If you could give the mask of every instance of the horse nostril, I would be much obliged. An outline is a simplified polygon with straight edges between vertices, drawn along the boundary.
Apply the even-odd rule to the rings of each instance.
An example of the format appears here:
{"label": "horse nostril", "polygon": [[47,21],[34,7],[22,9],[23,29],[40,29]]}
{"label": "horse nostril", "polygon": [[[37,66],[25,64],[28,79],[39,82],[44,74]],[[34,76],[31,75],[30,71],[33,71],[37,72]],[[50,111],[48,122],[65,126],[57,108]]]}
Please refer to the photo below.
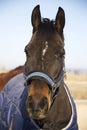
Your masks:
{"label": "horse nostril", "polygon": [[32,96],[29,96],[27,100],[28,100],[29,103],[33,102]]}
{"label": "horse nostril", "polygon": [[34,107],[34,103],[32,97],[30,95],[27,99],[26,104],[27,107],[29,107],[33,108]]}
{"label": "horse nostril", "polygon": [[32,96],[30,96],[28,97],[31,102],[32,100]]}
{"label": "horse nostril", "polygon": [[43,97],[39,105],[40,105],[41,109],[49,110],[48,109],[48,101],[46,97]]}

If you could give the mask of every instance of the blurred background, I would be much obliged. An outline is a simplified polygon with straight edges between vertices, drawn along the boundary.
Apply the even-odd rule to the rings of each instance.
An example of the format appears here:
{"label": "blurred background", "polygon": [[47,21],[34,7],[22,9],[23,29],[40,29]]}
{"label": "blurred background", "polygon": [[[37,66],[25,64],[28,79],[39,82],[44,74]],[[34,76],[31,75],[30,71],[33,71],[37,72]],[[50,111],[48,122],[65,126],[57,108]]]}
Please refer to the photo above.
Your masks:
{"label": "blurred background", "polygon": [[68,85],[73,97],[74,97],[77,107],[78,116],[78,120],[79,126],[81,130],[87,130],[87,122],[86,124],[87,118],[87,107],[87,59],[86,54],[87,56],[87,0],[49,0],[51,1],[43,0],[0,0],[0,72],[3,72],[16,68],[16,67],[24,64],[26,59],[24,51],[25,46],[28,44],[32,35],[31,16],[32,11],[35,6],[39,4],[40,6],[41,13],[42,17],[53,19],[55,20],[55,18],[59,5],[63,8],[65,12],[66,22],[64,30],[65,42],[65,47],[66,53],[65,57],[66,75],[65,81]]}
{"label": "blurred background", "polygon": [[29,42],[32,34],[31,18],[31,14],[34,7],[38,4],[40,4],[40,6],[42,17],[47,17],[51,19],[55,19],[56,14],[59,6],[60,6],[64,9],[66,18],[66,22],[64,30],[65,40],[66,57],[65,60],[66,68],[72,70],[70,69],[76,70],[80,70],[86,72],[87,72],[87,57],[86,59],[87,51],[87,1],[85,0],[54,0],[49,1],[45,0],[44,1],[40,0],[0,0],[0,68],[4,68],[11,69],[19,65],[24,64],[26,59],[25,56],[24,49],[25,45]]}

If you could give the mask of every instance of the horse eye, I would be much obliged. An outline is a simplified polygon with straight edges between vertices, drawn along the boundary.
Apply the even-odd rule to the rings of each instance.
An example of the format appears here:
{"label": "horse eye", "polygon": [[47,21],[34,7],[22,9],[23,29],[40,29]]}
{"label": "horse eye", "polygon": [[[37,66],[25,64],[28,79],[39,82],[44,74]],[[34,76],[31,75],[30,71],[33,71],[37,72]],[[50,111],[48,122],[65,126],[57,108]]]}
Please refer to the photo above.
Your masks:
{"label": "horse eye", "polygon": [[24,51],[26,54],[27,56],[28,53],[25,47]]}
{"label": "horse eye", "polygon": [[29,51],[27,47],[28,46],[26,46],[24,51],[28,57],[30,55]]}
{"label": "horse eye", "polygon": [[64,57],[65,53],[65,50],[63,48],[60,55],[60,57]]}
{"label": "horse eye", "polygon": [[65,52],[61,53],[60,57],[63,58],[65,58]]}
{"label": "horse eye", "polygon": [[55,55],[56,59],[61,58],[65,55],[61,54],[59,54],[59,53]]}

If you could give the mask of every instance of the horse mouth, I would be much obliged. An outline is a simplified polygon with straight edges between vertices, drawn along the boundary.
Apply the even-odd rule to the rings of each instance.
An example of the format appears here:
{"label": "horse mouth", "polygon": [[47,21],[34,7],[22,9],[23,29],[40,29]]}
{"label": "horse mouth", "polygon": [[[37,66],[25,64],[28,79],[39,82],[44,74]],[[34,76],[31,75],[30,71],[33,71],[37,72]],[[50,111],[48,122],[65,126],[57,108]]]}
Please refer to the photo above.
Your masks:
{"label": "horse mouth", "polygon": [[45,118],[46,116],[47,115],[43,112],[41,111],[35,112],[37,111],[31,112],[29,110],[29,115],[32,119],[36,120],[40,120]]}

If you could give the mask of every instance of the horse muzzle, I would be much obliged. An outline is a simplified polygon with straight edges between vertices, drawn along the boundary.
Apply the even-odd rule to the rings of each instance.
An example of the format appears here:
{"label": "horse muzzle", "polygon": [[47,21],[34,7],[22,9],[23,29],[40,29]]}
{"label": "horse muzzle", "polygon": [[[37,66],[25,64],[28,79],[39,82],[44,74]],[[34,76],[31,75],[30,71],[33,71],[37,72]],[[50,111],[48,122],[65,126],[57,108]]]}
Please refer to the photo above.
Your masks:
{"label": "horse muzzle", "polygon": [[27,98],[26,105],[27,111],[30,117],[37,120],[42,119],[44,119],[46,116],[48,109],[48,102],[47,98],[43,96],[43,97],[39,95],[35,95],[37,96],[30,96]]}

